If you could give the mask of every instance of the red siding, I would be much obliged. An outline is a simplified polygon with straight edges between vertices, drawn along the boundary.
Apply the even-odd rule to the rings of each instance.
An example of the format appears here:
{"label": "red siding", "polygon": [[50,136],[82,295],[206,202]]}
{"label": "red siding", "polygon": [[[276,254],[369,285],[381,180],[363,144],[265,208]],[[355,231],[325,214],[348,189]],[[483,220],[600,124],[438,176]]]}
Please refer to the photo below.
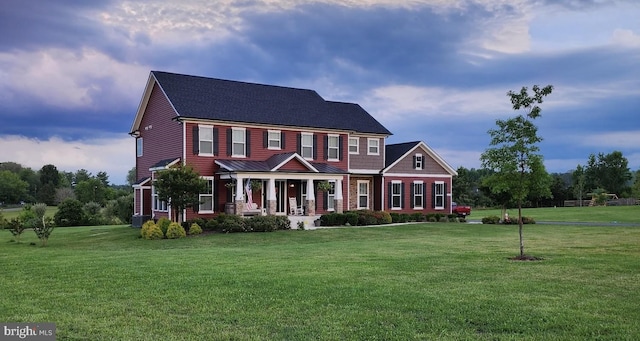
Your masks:
{"label": "red siding", "polygon": [[[447,214],[451,213],[451,202],[452,200],[450,195],[451,191],[452,182],[451,178],[441,177],[403,177],[385,176],[384,181],[384,199],[383,203],[386,211],[400,213],[414,213],[418,212],[425,213],[442,213]],[[400,210],[395,209],[393,211],[389,206],[389,184],[393,181],[401,181],[404,185],[404,192],[403,194],[405,206]],[[425,185],[426,200],[423,209],[415,209],[411,207],[411,197],[410,184],[415,181],[422,181]],[[445,198],[445,205],[444,209],[437,209],[433,208],[432,191],[432,183],[443,181],[446,187]]]}
{"label": "red siding", "polygon": [[303,163],[296,159],[293,159],[284,165],[279,169],[282,171],[292,171],[296,172],[305,171],[309,171],[309,170],[306,165],[302,164]]}

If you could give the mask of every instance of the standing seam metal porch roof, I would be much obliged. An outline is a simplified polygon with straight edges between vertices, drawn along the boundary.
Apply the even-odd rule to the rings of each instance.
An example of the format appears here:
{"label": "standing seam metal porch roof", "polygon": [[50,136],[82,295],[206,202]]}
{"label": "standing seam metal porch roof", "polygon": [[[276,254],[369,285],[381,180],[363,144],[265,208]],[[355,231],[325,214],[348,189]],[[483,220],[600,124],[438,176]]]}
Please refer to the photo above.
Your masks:
{"label": "standing seam metal porch roof", "polygon": [[151,71],[152,74],[176,110],[179,117],[186,118],[218,120],[223,121],[300,127],[333,129],[387,135],[392,135],[389,131],[358,104],[328,101],[324,100],[317,92],[311,90],[218,79],[156,71]]}

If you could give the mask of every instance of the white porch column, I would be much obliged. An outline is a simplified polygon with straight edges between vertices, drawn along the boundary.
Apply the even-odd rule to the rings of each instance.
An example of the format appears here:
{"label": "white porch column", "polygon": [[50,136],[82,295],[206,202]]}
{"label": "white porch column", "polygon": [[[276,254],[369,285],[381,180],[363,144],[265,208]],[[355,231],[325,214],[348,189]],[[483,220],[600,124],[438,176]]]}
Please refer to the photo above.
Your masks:
{"label": "white porch column", "polygon": [[314,188],[313,179],[307,179],[307,183],[306,204],[306,214],[309,216],[315,216],[315,195]]}
{"label": "white porch column", "polygon": [[336,180],[335,183],[335,199],[338,200],[343,200],[342,185],[342,180]]}
{"label": "white porch column", "polygon": [[277,202],[275,186],[275,180],[274,178],[270,178],[268,179],[267,190],[267,214],[272,215],[276,214],[277,208]]}
{"label": "white porch column", "polygon": [[243,215],[244,209],[244,188],[243,179],[239,175],[236,180],[236,184],[235,203],[234,202],[235,210],[236,215]]}
{"label": "white porch column", "polygon": [[336,180],[335,183],[335,191],[334,204],[335,212],[338,213],[343,213],[343,201],[342,184],[342,180]]}

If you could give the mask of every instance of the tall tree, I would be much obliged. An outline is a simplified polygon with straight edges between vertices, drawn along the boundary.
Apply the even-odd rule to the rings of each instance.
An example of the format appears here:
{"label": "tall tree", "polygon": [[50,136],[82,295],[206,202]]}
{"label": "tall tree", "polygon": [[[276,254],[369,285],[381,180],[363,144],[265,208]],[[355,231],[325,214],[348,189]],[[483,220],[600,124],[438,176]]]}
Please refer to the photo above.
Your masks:
{"label": "tall tree", "polygon": [[39,172],[40,182],[43,185],[48,184],[52,184],[54,188],[58,187],[60,180],[60,175],[55,165],[47,164],[41,168]]}
{"label": "tall tree", "polygon": [[550,178],[544,167],[542,156],[538,154],[539,149],[536,145],[543,140],[537,133],[537,127],[532,121],[540,116],[541,108],[537,105],[542,103],[544,98],[552,92],[553,86],[549,85],[541,88],[535,84],[532,89],[534,94],[529,95],[528,90],[525,86],[518,92],[509,91],[507,95],[510,99],[513,109],[526,111],[526,115],[521,115],[505,120],[496,120],[497,129],[488,130],[491,137],[490,147],[481,155],[482,166],[496,172],[484,181],[493,193],[509,193],[517,203],[520,247],[520,258],[525,258],[523,237],[522,206],[523,201],[532,193],[538,196],[550,196]]}
{"label": "tall tree", "polygon": [[96,178],[101,181],[104,186],[107,187],[109,186],[109,177],[107,173],[103,171],[101,171],[97,173]]}
{"label": "tall tree", "polygon": [[136,168],[135,166],[128,171],[126,181],[127,179],[127,183],[130,187],[131,186],[139,179],[136,179]]}
{"label": "tall tree", "polygon": [[628,161],[619,150],[608,154],[599,153],[597,157],[593,154],[590,155],[587,166],[585,170],[587,189],[592,191],[598,188],[603,188],[609,193],[613,193],[623,197],[629,190],[629,181],[633,178],[628,165]]}
{"label": "tall tree", "polygon": [[177,217],[178,222],[182,220],[182,213],[184,209],[189,208],[196,210],[199,206],[199,194],[205,192],[208,184],[191,166],[180,164],[170,169],[161,171],[158,171],[154,185],[158,194],[159,199],[170,204],[171,208],[174,213],[171,217]]}
{"label": "tall tree", "polygon": [[0,203],[9,204],[14,204],[18,203],[22,200],[24,200],[27,195],[28,184],[24,181],[16,174],[8,170],[2,170],[0,173]]}
{"label": "tall tree", "polygon": [[576,169],[572,172],[573,192],[574,196],[579,200],[579,206],[582,207],[582,200],[586,193],[585,191],[586,179],[584,167],[580,165],[577,165]]}

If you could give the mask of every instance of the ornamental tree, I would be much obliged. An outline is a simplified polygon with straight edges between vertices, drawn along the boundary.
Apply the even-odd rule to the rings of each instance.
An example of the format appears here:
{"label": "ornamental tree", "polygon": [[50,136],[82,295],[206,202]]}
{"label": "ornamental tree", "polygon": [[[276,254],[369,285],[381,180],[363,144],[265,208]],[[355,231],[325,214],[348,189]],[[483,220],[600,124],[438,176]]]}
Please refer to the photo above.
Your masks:
{"label": "ornamental tree", "polygon": [[533,94],[528,94],[528,90],[525,86],[518,92],[509,91],[507,95],[510,99],[514,110],[524,110],[526,114],[503,120],[496,120],[497,128],[487,131],[491,137],[490,147],[481,156],[482,166],[495,172],[485,179],[484,184],[495,194],[509,194],[518,207],[518,216],[520,251],[519,259],[525,259],[523,237],[522,207],[523,201],[533,195],[539,197],[550,197],[550,177],[544,168],[542,155],[538,154],[539,150],[537,144],[543,140],[537,133],[537,127],[532,121],[540,116],[541,108],[537,105],[543,102],[543,98],[552,92],[554,86],[550,85],[543,88],[533,85]]}
{"label": "ornamental tree", "polygon": [[199,194],[207,191],[208,182],[202,178],[191,166],[179,164],[167,170],[158,171],[154,184],[158,195],[158,199],[166,202],[170,205],[173,213],[171,217],[177,217],[179,222],[182,220],[182,213],[184,209],[189,208],[198,209],[200,203],[199,198]]}

